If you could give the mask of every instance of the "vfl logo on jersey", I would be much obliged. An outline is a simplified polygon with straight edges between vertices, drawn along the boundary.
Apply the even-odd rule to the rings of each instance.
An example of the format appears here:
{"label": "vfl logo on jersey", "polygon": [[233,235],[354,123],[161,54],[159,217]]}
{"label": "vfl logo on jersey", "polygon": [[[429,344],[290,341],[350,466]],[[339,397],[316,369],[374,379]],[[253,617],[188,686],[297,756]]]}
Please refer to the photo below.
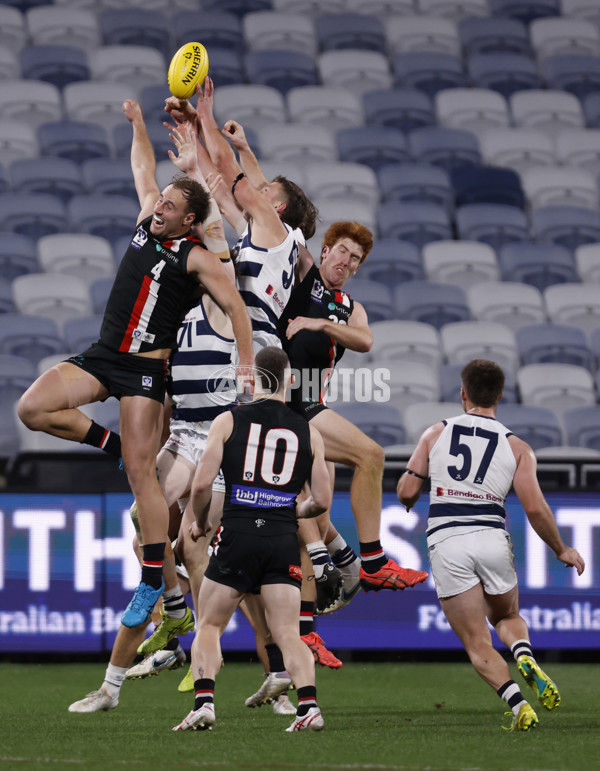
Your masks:
{"label": "vfl logo on jersey", "polygon": [[149,390],[152,386],[152,377],[150,376],[142,376],[142,386],[145,390]]}
{"label": "vfl logo on jersey", "polygon": [[143,227],[139,227],[130,245],[135,249],[139,250],[147,242],[148,238],[148,234]]}
{"label": "vfl logo on jersey", "polygon": [[258,529],[266,524],[266,521],[264,519],[260,518],[255,520],[255,523],[257,527]]}
{"label": "vfl logo on jersey", "polygon": [[144,330],[137,329],[133,331],[132,336],[135,340],[140,340],[147,343],[153,343],[155,339],[155,335],[142,331]]}
{"label": "vfl logo on jersey", "polygon": [[314,279],[313,286],[311,290],[311,300],[321,304],[323,296],[324,290],[324,286],[318,279]]}

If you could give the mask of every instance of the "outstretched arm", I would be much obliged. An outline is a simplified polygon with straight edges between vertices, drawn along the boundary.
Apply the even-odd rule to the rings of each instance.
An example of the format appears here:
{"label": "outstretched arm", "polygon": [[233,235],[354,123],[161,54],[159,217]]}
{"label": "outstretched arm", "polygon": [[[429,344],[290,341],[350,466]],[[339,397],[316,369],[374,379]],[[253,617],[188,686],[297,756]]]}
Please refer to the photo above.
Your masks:
{"label": "outstretched arm", "polygon": [[360,352],[367,352],[372,348],[373,337],[368,324],[367,315],[361,303],[355,302],[352,313],[347,324],[338,323],[325,318],[314,318],[299,316],[288,321],[288,327],[286,331],[286,336],[289,340],[301,329],[323,332],[346,348]]}
{"label": "outstretched arm", "polygon": [[206,536],[211,526],[209,519],[210,505],[212,494],[212,485],[218,473],[222,463],[224,443],[231,433],[233,426],[233,419],[230,412],[219,415],[213,422],[207,437],[206,445],[195,473],[191,488],[191,496],[192,506],[196,522],[191,527],[191,537],[195,542],[199,537]]}
{"label": "outstretched arm", "polygon": [[259,190],[269,183],[264,175],[256,157],[249,145],[242,125],[233,120],[228,120],[224,125],[222,133],[230,140],[238,152],[241,166],[249,181],[252,186]]}
{"label": "outstretched arm", "polygon": [[123,112],[132,125],[133,129],[133,136],[131,148],[131,164],[136,190],[141,208],[138,223],[151,214],[160,192],[156,180],[156,162],[153,147],[149,139],[140,104],[137,100],[126,100],[123,104]]}

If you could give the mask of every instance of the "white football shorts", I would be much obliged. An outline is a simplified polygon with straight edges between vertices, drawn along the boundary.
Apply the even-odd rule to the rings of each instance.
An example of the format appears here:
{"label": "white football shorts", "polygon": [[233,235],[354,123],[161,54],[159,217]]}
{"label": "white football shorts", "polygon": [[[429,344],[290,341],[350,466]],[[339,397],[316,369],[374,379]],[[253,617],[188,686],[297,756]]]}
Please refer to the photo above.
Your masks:
{"label": "white football shorts", "polygon": [[503,529],[488,528],[451,536],[429,548],[429,557],[438,598],[446,598],[460,594],[481,583],[486,593],[493,595],[505,594],[517,584],[517,576],[515,568],[512,543],[509,533]]}
{"label": "white football shorts", "polygon": [[[194,466],[198,465],[202,454],[206,446],[207,437],[212,421],[192,422],[177,420],[170,420],[170,436],[164,444],[164,448],[190,461]],[[212,491],[225,493],[225,481],[220,469],[218,474],[213,483]]]}

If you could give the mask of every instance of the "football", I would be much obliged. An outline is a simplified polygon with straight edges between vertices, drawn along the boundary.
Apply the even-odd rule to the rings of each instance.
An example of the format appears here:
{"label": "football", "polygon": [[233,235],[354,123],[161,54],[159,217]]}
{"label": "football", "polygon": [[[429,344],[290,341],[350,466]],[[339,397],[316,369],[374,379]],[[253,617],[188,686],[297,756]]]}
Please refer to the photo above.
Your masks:
{"label": "football", "polygon": [[182,46],[174,55],[170,63],[168,73],[168,86],[173,96],[182,99],[188,99],[195,93],[197,82],[203,83],[208,73],[209,65],[208,54],[203,44],[196,42],[189,42]]}

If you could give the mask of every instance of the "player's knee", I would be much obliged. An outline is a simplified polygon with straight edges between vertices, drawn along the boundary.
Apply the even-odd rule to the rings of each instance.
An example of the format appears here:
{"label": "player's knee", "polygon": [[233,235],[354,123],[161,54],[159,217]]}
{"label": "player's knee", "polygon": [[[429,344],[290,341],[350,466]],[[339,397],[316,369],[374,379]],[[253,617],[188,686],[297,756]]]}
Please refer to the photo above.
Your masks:
{"label": "player's knee", "polygon": [[29,430],[38,431],[44,430],[46,424],[45,417],[46,413],[42,411],[31,396],[27,392],[21,396],[18,404],[17,413],[19,418]]}
{"label": "player's knee", "polygon": [[357,458],[358,464],[373,470],[383,471],[385,460],[385,454],[383,448],[372,439],[365,437],[365,439],[358,448]]}

